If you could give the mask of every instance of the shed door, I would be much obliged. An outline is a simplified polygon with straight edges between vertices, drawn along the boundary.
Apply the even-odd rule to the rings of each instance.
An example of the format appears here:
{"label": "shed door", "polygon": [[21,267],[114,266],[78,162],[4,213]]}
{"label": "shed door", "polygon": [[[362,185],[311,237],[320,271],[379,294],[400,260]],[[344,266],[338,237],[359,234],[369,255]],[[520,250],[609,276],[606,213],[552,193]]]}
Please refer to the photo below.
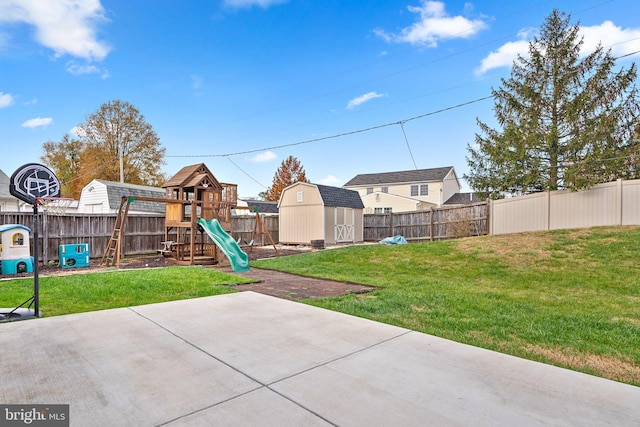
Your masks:
{"label": "shed door", "polygon": [[355,242],[355,213],[353,208],[348,208],[336,207],[334,212],[335,224],[335,242]]}

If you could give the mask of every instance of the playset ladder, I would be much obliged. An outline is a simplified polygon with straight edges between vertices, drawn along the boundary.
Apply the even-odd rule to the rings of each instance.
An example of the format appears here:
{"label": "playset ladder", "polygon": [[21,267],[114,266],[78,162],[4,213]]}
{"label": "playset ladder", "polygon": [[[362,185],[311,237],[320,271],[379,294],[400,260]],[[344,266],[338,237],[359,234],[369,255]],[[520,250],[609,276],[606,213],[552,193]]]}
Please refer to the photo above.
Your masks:
{"label": "playset ladder", "polygon": [[100,265],[110,266],[111,265],[119,266],[121,255],[121,244],[124,233],[129,207],[134,198],[123,196],[117,213],[114,229],[109,239],[101,261]]}

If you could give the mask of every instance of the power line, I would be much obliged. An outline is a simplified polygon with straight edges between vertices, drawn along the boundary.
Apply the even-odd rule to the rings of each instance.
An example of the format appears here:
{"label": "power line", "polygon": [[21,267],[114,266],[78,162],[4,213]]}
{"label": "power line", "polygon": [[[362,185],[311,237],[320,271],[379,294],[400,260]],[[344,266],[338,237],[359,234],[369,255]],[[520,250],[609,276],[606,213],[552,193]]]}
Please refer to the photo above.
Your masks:
{"label": "power line", "polygon": [[228,153],[214,154],[184,155],[170,155],[164,156],[170,158],[184,158],[207,157],[225,157],[248,154],[269,150],[272,150],[318,142],[371,131],[391,126],[403,124],[407,122],[423,118],[455,109],[492,98],[492,96],[486,96],[469,101],[409,118],[394,122],[373,126],[366,128],[355,130],[318,138],[267,147],[242,151]]}
{"label": "power line", "polygon": [[407,147],[415,168],[417,170],[418,168],[415,161],[409,142],[404,128],[404,122],[399,122],[400,126],[402,130]]}

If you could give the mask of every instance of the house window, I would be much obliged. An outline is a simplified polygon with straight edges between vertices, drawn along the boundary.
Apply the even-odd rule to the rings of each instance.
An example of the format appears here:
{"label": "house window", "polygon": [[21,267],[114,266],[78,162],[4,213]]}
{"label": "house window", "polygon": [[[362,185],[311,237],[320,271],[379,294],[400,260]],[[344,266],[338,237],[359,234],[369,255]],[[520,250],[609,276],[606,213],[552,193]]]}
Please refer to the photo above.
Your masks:
{"label": "house window", "polygon": [[392,208],[391,207],[387,207],[383,208],[376,207],[375,209],[374,207],[374,214],[388,214],[392,212]]}
{"label": "house window", "polygon": [[298,192],[297,193],[297,202],[299,203],[303,202],[303,193],[304,192],[300,191]]}
{"label": "house window", "polygon": [[418,185],[412,185],[411,188],[411,195],[412,197],[421,196],[428,196],[428,184],[422,184]]}
{"label": "house window", "polygon": [[381,192],[384,193],[388,193],[388,187],[386,186],[382,187],[381,188]]}
{"label": "house window", "polygon": [[372,194],[373,192],[373,187],[369,187],[366,190],[366,194],[369,195],[367,194]]}

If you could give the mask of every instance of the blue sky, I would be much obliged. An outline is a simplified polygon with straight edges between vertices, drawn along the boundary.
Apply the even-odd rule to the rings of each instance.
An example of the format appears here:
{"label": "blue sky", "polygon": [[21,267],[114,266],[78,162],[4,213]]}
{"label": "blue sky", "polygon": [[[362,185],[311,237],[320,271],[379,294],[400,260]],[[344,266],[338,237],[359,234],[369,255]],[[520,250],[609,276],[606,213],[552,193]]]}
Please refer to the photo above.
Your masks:
{"label": "blue sky", "polygon": [[[596,1],[477,1],[371,0],[367,1],[299,0],[134,0],[0,0],[0,169],[9,175],[24,163],[39,162],[44,141],[58,141],[106,101],[120,99],[136,106],[156,131],[168,155],[163,170],[170,176],[184,166],[204,161],[220,181],[238,183],[240,197],[256,196],[270,184],[282,160],[291,154],[299,159],[312,182],[340,186],[357,174],[449,166],[454,166],[460,179],[466,171],[467,144],[473,144],[478,118],[493,125],[492,99],[481,100],[508,75],[515,53],[526,53],[527,43],[554,7],[569,13],[581,26],[587,52],[600,41],[618,57],[640,50],[640,4],[635,0]],[[626,68],[640,57],[635,53],[617,61]],[[463,191],[470,191],[463,180]]]}

